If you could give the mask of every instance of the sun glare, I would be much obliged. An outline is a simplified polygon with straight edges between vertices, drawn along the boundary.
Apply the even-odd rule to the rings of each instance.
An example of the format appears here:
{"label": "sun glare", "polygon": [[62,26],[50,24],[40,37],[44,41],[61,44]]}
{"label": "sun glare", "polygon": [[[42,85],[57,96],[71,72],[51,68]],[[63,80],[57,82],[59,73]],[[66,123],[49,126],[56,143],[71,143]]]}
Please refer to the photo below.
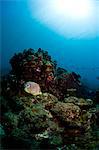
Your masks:
{"label": "sun glare", "polygon": [[84,37],[95,37],[97,34],[97,28],[99,24],[98,21],[99,13],[98,15],[97,11],[99,8],[99,2],[98,4],[96,0],[35,0],[31,0],[30,6],[33,17],[38,20],[38,21],[59,34],[68,38],[72,38],[77,37],[79,38]]}
{"label": "sun glare", "polygon": [[67,16],[73,19],[83,19],[87,17],[89,17],[90,14],[92,9],[91,1],[89,0],[53,0],[53,11],[56,11],[58,13],[64,15],[62,16]]}

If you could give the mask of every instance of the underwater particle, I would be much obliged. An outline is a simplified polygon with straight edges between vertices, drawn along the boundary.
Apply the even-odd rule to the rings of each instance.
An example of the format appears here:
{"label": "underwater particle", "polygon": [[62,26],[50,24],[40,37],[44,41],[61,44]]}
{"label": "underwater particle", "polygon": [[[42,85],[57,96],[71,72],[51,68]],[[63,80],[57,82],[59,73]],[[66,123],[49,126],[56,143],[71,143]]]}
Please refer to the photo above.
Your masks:
{"label": "underwater particle", "polygon": [[42,94],[41,91],[39,84],[38,84],[34,82],[28,81],[30,82],[26,82],[24,85],[24,88],[25,92],[29,93],[33,95],[37,95]]}

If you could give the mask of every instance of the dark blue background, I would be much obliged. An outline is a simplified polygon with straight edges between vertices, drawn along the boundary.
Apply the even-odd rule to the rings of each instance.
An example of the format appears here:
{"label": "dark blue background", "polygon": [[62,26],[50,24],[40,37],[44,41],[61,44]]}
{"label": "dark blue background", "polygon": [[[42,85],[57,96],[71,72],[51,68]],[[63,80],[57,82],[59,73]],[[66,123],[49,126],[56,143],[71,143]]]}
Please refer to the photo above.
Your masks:
{"label": "dark blue background", "polygon": [[9,59],[16,53],[26,48],[32,48],[37,49],[40,47],[45,50],[48,50],[51,55],[58,63],[61,67],[64,67],[72,71],[75,71],[81,74],[82,78],[83,81],[91,87],[94,88],[99,87],[99,80],[96,79],[99,74],[99,36],[97,35],[93,38],[81,39],[77,38],[73,39],[64,38],[45,26],[35,19],[34,20],[33,15],[30,10],[27,0],[2,0],[0,1],[1,5],[1,31],[2,33],[0,39],[1,37],[1,70],[2,72],[6,72],[10,67],[9,63]]}

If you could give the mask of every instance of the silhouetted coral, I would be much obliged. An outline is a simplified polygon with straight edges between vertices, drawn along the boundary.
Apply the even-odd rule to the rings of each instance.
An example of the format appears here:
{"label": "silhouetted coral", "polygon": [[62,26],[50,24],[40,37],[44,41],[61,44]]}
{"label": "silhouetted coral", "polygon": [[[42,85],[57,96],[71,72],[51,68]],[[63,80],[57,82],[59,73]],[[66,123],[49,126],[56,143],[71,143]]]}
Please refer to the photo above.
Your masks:
{"label": "silhouetted coral", "polygon": [[49,56],[48,52],[43,50],[40,47],[37,52],[32,49],[24,50],[23,53],[20,53],[16,54],[11,58],[10,63],[12,67],[12,70],[9,75],[11,79],[12,77],[16,87],[16,81],[17,83],[17,87],[21,87],[21,86],[24,82],[31,81],[38,83],[39,83],[42,92],[48,92],[56,96],[60,99],[64,98],[68,93],[67,89],[76,89],[75,95],[77,93],[81,86],[80,80],[80,76],[73,72],[68,72],[68,71],[64,69],[59,67],[57,69],[57,65],[56,61],[53,61],[51,57],[52,56]]}

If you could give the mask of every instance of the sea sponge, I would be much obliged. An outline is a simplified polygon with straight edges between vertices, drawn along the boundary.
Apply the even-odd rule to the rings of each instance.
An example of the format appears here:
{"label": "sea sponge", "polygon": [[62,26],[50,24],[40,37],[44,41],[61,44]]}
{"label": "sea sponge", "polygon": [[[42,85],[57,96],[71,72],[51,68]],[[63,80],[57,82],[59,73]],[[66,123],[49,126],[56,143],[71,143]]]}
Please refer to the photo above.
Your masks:
{"label": "sea sponge", "polygon": [[29,93],[33,95],[37,95],[42,94],[41,91],[39,84],[38,84],[34,82],[28,81],[30,82],[26,82],[24,85],[24,88],[25,92]]}

